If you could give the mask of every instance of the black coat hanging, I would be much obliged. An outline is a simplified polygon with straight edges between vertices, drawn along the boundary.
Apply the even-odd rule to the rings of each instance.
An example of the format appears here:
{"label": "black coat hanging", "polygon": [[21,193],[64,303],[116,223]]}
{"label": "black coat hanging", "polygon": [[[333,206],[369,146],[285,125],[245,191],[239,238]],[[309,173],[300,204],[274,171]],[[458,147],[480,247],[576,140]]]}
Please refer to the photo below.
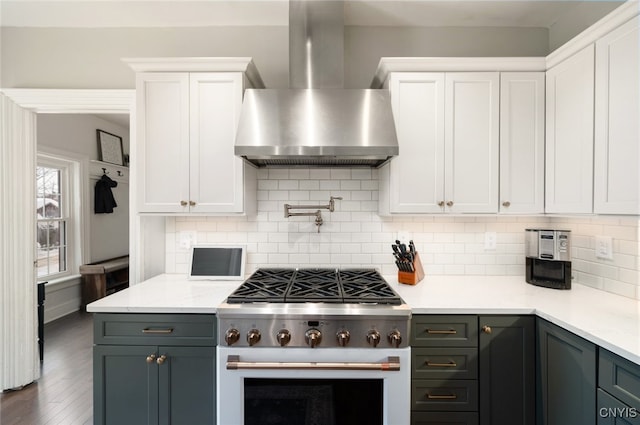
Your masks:
{"label": "black coat hanging", "polygon": [[96,182],[95,189],[95,194],[94,211],[96,214],[103,213],[113,213],[114,209],[117,205],[113,194],[111,188],[117,187],[117,183],[105,174],[103,174],[101,178]]}

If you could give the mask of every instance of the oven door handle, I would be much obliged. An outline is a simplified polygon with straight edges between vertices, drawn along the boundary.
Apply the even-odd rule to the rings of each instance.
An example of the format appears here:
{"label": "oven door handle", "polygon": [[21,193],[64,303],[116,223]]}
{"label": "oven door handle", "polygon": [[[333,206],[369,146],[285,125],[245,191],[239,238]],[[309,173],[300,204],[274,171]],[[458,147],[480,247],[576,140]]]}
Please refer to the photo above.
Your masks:
{"label": "oven door handle", "polygon": [[380,371],[400,371],[400,359],[396,356],[388,356],[386,362],[242,362],[238,355],[229,355],[227,359],[226,366],[227,370],[253,369],[254,370],[351,370]]}

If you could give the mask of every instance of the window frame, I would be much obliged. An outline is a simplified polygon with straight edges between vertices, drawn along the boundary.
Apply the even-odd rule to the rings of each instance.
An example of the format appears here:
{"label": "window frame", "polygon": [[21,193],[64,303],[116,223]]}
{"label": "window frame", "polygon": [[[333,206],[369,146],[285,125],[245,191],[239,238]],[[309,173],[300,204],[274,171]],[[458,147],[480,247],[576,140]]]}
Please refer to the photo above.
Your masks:
{"label": "window frame", "polygon": [[[82,251],[80,246],[76,246],[79,242],[76,237],[81,220],[78,214],[77,201],[80,195],[79,188],[76,182],[78,178],[79,161],[64,156],[38,152],[36,164],[37,168],[43,167],[61,170],[59,187],[60,199],[59,205],[60,209],[60,218],[38,219],[36,206],[35,216],[36,233],[35,248],[37,253],[38,245],[37,237],[39,223],[55,221],[59,223],[65,223],[65,259],[66,267],[64,271],[57,271],[38,276],[37,264],[38,258],[36,254],[36,278],[40,281],[50,281],[69,277],[77,273],[78,263],[77,254]],[[37,178],[36,179],[36,202],[40,195]]]}

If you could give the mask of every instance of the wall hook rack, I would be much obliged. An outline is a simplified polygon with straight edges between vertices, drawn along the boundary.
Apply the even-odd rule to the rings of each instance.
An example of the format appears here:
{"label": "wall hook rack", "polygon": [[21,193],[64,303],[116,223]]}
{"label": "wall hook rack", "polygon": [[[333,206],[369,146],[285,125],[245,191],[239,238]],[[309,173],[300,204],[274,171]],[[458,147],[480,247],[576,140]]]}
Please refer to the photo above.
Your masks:
{"label": "wall hook rack", "polygon": [[[315,223],[319,234],[320,227],[324,221],[321,213],[321,209],[326,209],[332,212],[335,210],[335,200],[342,200],[342,197],[335,197],[331,196],[328,204],[324,205],[296,205],[284,204],[284,217],[287,218],[294,216],[316,216]],[[316,211],[298,212],[291,212],[292,209],[316,209]]]}

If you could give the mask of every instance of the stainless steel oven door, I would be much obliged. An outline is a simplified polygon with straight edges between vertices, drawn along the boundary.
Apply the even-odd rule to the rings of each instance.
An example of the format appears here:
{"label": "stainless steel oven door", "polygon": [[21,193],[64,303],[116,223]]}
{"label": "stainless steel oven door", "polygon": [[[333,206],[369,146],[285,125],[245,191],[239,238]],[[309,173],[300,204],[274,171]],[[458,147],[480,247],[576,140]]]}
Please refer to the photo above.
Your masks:
{"label": "stainless steel oven door", "polygon": [[[299,420],[306,415],[303,409],[311,409],[338,418],[345,409],[341,403],[329,400],[346,399],[350,403],[356,403],[356,395],[361,398],[360,405],[349,404],[348,410],[364,411],[371,410],[376,419],[373,423],[385,425],[410,424],[410,401],[411,383],[410,348],[392,349],[369,349],[347,348],[325,349],[295,348],[238,348],[219,346],[217,350],[217,423],[221,425],[247,425],[260,421],[260,416],[273,416],[273,410],[286,411],[298,418],[276,423],[341,423],[337,421],[317,419],[319,422]],[[363,390],[369,394],[362,397],[358,396]],[[314,403],[304,402],[305,396]],[[296,400],[288,393],[296,393]],[[322,405],[325,398],[327,405]]]}

